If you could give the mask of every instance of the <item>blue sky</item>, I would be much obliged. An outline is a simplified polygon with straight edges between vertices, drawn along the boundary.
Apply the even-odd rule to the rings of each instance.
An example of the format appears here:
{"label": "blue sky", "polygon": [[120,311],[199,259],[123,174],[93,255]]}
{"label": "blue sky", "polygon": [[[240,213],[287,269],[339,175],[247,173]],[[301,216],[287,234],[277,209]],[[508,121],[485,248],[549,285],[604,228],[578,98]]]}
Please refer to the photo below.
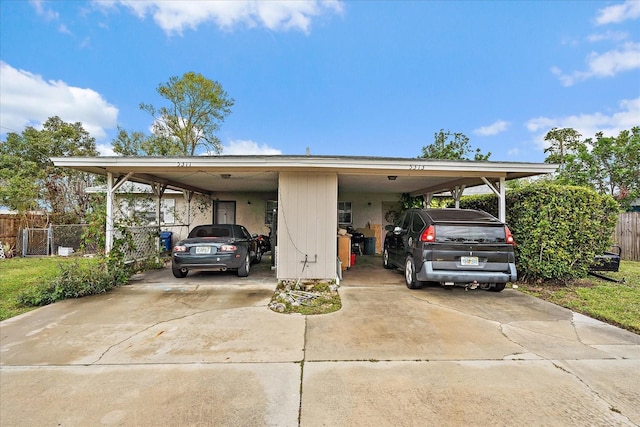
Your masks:
{"label": "blue sky", "polygon": [[219,132],[226,154],[304,154],[307,146],[314,155],[349,155],[416,157],[440,129],[467,134],[472,147],[492,152],[491,161],[544,161],[544,134],[553,127],[573,127],[589,138],[599,131],[611,136],[640,123],[640,1],[260,1],[95,1],[0,1],[0,133],[20,132],[28,125],[37,126],[54,114],[69,122],[79,121],[96,139],[102,155],[112,154],[111,142],[119,126],[129,131],[149,132],[153,119],[139,108],[140,102],[165,105],[154,89],[171,78],[192,70],[220,83],[236,103]]}

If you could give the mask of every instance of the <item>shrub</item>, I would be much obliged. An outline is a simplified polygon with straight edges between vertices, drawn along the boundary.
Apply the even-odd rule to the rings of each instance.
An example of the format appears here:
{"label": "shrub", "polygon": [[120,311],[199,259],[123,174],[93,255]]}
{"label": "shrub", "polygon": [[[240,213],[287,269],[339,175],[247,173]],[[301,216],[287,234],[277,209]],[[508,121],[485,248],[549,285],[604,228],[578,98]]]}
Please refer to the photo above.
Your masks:
{"label": "shrub", "polygon": [[126,284],[130,275],[126,269],[114,267],[107,268],[107,263],[102,262],[87,264],[82,264],[76,261],[63,264],[59,264],[59,273],[52,279],[45,283],[28,288],[17,296],[18,302],[27,306],[41,306],[65,299],[75,298],[107,292],[115,287]]}
{"label": "shrub", "polygon": [[[603,253],[609,248],[617,219],[618,206],[612,197],[600,195],[594,191],[584,187],[564,186],[544,184],[534,184],[506,193],[506,212],[507,222],[517,242],[516,259],[520,278],[525,281],[554,279],[563,280],[585,277],[595,255]],[[497,201],[494,195],[484,196],[464,197],[459,205],[464,208],[481,209],[493,214],[497,214]]]}

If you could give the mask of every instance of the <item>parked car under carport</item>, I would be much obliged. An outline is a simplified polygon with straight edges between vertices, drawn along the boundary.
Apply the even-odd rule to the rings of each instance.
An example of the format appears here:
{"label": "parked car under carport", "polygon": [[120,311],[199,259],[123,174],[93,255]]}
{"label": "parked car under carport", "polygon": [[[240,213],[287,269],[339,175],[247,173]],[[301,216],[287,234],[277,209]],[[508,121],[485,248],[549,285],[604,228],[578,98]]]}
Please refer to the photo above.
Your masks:
{"label": "parked car under carport", "polygon": [[262,254],[257,241],[244,226],[235,224],[211,224],[201,225],[193,228],[186,239],[180,241],[172,248],[172,273],[177,278],[185,278],[189,271],[217,271],[236,270],[239,277],[249,276],[251,263],[261,262]]}

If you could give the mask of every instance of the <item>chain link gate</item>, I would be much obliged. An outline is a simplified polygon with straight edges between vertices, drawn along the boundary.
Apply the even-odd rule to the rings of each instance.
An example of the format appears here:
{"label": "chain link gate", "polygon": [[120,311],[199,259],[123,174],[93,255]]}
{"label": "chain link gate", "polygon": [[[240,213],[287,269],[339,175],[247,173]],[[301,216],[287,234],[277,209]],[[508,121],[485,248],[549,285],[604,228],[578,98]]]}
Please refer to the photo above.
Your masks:
{"label": "chain link gate", "polygon": [[28,256],[49,255],[53,253],[53,231],[51,227],[47,228],[29,228],[22,230],[22,257]]}

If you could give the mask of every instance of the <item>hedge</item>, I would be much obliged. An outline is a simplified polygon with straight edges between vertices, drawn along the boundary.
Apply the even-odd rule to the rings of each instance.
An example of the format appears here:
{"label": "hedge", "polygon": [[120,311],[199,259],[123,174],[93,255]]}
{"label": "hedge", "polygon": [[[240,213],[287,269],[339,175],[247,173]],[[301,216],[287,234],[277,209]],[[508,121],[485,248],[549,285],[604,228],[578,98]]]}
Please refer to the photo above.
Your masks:
{"label": "hedge", "polygon": [[[586,276],[595,255],[600,254],[609,249],[617,220],[618,206],[615,200],[609,196],[603,196],[590,189],[582,187],[547,184],[532,184],[506,193],[506,221],[516,241],[516,262],[520,279],[524,281],[547,280],[566,280]],[[460,202],[460,208],[480,209],[497,215],[497,198],[492,195],[463,197]]]}

